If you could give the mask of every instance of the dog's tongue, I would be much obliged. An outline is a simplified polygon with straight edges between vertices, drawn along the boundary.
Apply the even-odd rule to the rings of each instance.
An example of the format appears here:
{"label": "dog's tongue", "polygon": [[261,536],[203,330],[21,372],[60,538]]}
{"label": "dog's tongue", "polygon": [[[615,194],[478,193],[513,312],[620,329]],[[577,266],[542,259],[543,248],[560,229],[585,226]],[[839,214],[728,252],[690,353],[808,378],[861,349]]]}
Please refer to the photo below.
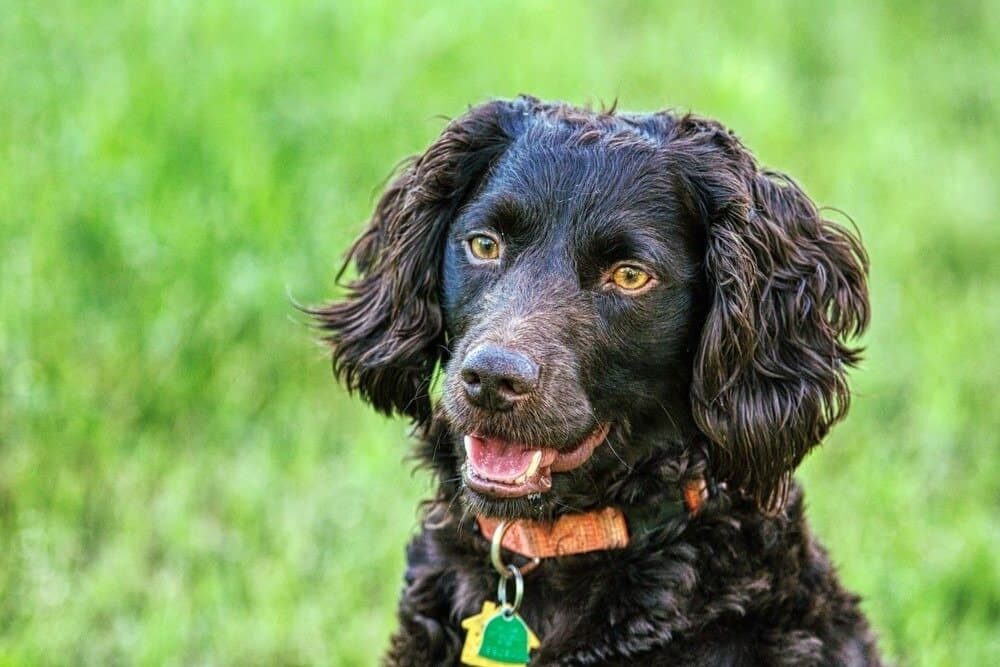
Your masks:
{"label": "dog's tongue", "polygon": [[542,458],[542,450],[522,448],[501,439],[466,435],[465,442],[468,463],[480,477],[510,483],[525,475],[532,475],[537,471]]}

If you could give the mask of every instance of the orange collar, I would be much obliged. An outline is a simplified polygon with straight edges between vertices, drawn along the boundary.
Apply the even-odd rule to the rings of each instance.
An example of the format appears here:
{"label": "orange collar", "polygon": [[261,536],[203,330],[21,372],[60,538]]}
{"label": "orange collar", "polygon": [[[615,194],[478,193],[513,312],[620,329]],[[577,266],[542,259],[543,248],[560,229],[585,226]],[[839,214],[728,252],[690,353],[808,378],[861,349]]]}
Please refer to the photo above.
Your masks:
{"label": "orange collar", "polygon": [[[506,549],[531,559],[537,559],[572,555],[604,550],[621,549],[628,546],[631,536],[643,532],[643,527],[632,522],[623,510],[613,507],[583,513],[563,515],[553,522],[519,520],[512,522],[502,537],[501,545]],[[678,513],[686,512],[690,516],[697,515],[708,496],[707,484],[703,476],[686,482]],[[488,540],[492,540],[501,520],[478,515],[477,520],[481,534]]]}

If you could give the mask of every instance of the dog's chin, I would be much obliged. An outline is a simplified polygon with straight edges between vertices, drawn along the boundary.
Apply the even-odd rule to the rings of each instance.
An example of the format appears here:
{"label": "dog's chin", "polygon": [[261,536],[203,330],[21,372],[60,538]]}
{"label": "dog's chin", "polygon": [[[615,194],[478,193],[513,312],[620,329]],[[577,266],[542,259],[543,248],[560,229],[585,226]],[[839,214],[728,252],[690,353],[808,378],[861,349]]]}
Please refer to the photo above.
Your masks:
{"label": "dog's chin", "polygon": [[521,497],[509,498],[501,498],[477,492],[466,484],[462,496],[462,501],[469,514],[486,517],[502,519],[521,519],[548,520],[554,518],[564,508],[554,496],[552,492],[536,493]]}
{"label": "dog's chin", "polygon": [[462,471],[466,503],[474,513],[486,516],[510,518],[552,515],[561,504],[552,494],[554,478],[580,468],[606,440],[610,429],[610,423],[598,423],[581,438],[562,447],[539,446],[479,433],[467,433],[463,439],[465,458]]}

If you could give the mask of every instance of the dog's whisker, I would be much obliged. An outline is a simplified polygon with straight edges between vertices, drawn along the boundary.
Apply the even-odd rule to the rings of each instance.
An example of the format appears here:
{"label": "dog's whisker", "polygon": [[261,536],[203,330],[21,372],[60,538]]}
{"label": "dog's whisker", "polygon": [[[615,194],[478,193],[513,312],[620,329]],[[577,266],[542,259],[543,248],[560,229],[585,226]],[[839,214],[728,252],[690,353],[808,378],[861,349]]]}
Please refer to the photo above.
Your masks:
{"label": "dog's whisker", "polygon": [[634,471],[632,467],[623,459],[613,445],[610,436],[606,442],[609,448],[614,455],[630,473]]}
{"label": "dog's whisker", "polygon": [[579,512],[582,510],[577,507],[573,506],[561,501],[553,499],[553,503],[555,504],[569,510],[573,512]]}

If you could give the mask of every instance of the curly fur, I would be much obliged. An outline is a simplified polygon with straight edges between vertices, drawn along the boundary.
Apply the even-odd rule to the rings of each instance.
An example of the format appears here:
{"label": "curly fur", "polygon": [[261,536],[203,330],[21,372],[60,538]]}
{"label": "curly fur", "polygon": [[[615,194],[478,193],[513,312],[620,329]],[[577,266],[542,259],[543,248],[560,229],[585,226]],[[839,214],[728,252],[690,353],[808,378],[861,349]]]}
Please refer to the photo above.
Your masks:
{"label": "curly fur", "polygon": [[[849,407],[846,371],[859,360],[859,349],[845,342],[868,326],[867,258],[856,235],[827,220],[791,178],[761,168],[735,135],[714,121],[664,112],[640,115],[599,112],[524,97],[479,105],[451,123],[423,155],[409,162],[379,200],[369,226],[348,253],[357,273],[342,300],[311,310],[327,333],[337,377],[382,412],[409,415],[418,427],[418,457],[438,476],[439,494],[426,505],[422,530],[409,547],[400,622],[385,662],[394,665],[456,665],[463,641],[459,623],[493,595],[496,581],[471,514],[550,519],[562,513],[605,506],[652,507],[676,498],[685,481],[704,474],[723,486],[696,517],[675,517],[622,550],[547,560],[527,577],[528,594],[522,614],[543,640],[532,665],[718,664],[879,664],[875,641],[853,595],[842,589],[824,551],[810,535],[803,518],[801,491],[790,480],[793,470]],[[551,493],[498,502],[464,486],[462,434],[476,431],[556,447],[582,437],[598,419],[615,424],[606,442],[582,468],[555,476]],[[489,413],[462,398],[458,370],[466,352],[482,341],[519,348],[545,363],[541,389],[510,412]],[[652,296],[627,300],[592,289],[622,237],[656,251],[652,260],[664,278]],[[463,233],[490,224],[510,243],[512,258],[500,268],[474,272],[462,258]],[[437,368],[443,368],[443,401],[435,407],[427,390]]]}

